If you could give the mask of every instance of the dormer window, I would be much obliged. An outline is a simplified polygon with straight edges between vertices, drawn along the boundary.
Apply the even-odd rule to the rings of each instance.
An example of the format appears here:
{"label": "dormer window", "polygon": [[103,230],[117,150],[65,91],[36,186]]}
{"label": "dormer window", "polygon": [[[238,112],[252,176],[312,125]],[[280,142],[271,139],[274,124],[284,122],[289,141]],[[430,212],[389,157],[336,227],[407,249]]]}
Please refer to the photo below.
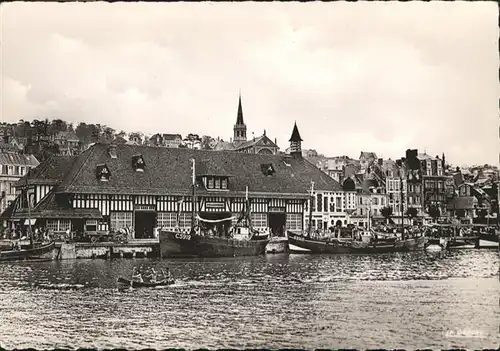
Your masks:
{"label": "dormer window", "polygon": [[144,172],[145,164],[144,160],[142,155],[134,155],[132,158],[132,167],[138,172]]}
{"label": "dormer window", "polygon": [[111,175],[109,169],[106,164],[98,164],[96,168],[96,178],[101,181],[106,182],[108,181]]}
{"label": "dormer window", "polygon": [[272,164],[261,164],[261,170],[263,174],[267,176],[271,176],[276,172]]}
{"label": "dormer window", "polygon": [[226,190],[227,188],[228,182],[227,177],[215,176],[208,176],[204,177],[203,182],[208,190]]}

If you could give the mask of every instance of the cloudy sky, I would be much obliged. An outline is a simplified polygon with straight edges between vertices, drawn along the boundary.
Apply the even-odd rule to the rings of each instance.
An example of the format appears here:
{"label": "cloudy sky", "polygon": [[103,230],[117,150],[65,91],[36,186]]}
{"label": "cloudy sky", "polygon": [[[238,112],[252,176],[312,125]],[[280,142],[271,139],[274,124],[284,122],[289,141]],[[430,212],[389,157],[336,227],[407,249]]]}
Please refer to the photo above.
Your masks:
{"label": "cloudy sky", "polygon": [[106,124],[116,130],[210,135],[230,139],[236,118],[238,95],[240,88],[248,137],[261,135],[264,130],[285,150],[295,120],[304,139],[303,147],[315,149],[329,156],[346,155],[357,158],[361,151],[373,151],[385,158],[403,156],[406,148],[417,148],[432,155],[445,153],[451,163],[497,163],[499,150],[498,125],[498,6],[493,2],[424,2],[234,3],[18,3],[1,5],[1,121],[15,122],[22,118],[61,118],[68,121]]}

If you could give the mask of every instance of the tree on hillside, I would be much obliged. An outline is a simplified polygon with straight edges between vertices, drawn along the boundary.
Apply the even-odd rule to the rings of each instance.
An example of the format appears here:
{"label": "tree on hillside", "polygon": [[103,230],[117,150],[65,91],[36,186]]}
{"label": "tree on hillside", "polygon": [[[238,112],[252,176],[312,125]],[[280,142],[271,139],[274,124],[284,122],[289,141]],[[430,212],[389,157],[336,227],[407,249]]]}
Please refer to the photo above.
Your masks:
{"label": "tree on hillside", "polygon": [[68,126],[66,122],[60,119],[55,119],[50,122],[49,130],[49,134],[56,134],[59,132],[67,131],[68,130]]}
{"label": "tree on hillside", "polygon": [[200,144],[202,140],[201,139],[198,134],[194,134],[190,133],[184,138],[184,142],[187,147],[193,149],[199,147]]}
{"label": "tree on hillside", "polygon": [[381,213],[384,218],[386,218],[387,222],[388,224],[391,217],[392,217],[393,211],[392,207],[390,206],[386,206],[381,209]]}
{"label": "tree on hillside", "polygon": [[203,150],[212,150],[213,144],[215,141],[215,139],[210,136],[205,135],[201,137],[200,148]]}
{"label": "tree on hillside", "polygon": [[142,145],[144,136],[145,135],[141,132],[133,132],[129,134],[129,141],[131,141],[135,142],[140,145]]}
{"label": "tree on hillside", "polygon": [[110,142],[114,140],[115,136],[115,130],[112,128],[105,126],[103,126],[102,134],[105,140],[105,141]]}

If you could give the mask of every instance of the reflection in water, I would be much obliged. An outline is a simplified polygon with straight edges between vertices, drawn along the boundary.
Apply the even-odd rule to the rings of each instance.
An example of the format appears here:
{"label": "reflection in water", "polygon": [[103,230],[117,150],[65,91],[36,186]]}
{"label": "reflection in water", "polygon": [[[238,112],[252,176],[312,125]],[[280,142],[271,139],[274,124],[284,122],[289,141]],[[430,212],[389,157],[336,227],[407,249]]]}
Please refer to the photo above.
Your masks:
{"label": "reflection in water", "polygon": [[[500,341],[498,330],[500,315],[498,300],[499,283],[496,277],[500,261],[496,251],[474,250],[461,250],[435,254],[416,253],[373,255],[275,255],[251,258],[238,258],[182,260],[87,260],[0,264],[0,347],[69,348],[84,347],[107,348],[155,348],[178,347],[190,349],[199,347],[214,348],[337,348],[341,347],[360,348],[472,348],[497,346]],[[148,289],[117,289],[116,279],[120,276],[129,277],[134,266],[170,268],[177,281],[173,286]],[[476,335],[460,336],[457,331],[477,331]]]}

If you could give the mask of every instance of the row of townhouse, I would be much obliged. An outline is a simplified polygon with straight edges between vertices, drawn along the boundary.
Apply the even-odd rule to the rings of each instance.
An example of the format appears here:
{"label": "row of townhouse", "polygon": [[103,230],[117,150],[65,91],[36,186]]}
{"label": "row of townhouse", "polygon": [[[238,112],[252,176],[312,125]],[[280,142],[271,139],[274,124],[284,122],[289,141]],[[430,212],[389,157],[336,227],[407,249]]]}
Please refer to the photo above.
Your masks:
{"label": "row of townhouse", "polygon": [[452,174],[446,166],[444,155],[433,157],[414,149],[406,150],[405,157],[395,160],[378,158],[374,152],[361,152],[359,160],[353,160],[346,156],[325,158],[316,162],[316,166],[339,182],[351,179],[356,183],[356,209],[350,216],[350,223],[366,227],[371,223],[385,219],[383,209],[387,207],[384,211],[390,213],[391,221],[398,224],[415,222],[420,223],[436,220],[446,221],[452,217],[458,218],[464,222],[495,221],[498,216],[498,172],[486,166],[485,171],[475,169],[474,179],[468,178],[468,172]]}

